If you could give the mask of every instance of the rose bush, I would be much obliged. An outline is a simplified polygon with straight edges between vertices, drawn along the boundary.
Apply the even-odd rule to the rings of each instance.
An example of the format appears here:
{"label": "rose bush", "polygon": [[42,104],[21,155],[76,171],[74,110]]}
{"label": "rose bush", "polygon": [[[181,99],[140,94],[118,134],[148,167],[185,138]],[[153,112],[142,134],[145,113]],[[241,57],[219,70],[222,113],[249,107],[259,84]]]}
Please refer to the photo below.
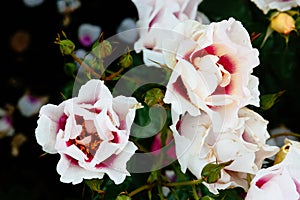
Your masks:
{"label": "rose bush", "polygon": [[36,131],[36,137],[37,141],[42,147],[44,151],[52,154],[59,153],[61,157],[57,165],[57,171],[61,176],[61,181],[67,183],[79,184],[83,179],[102,178],[106,174],[117,184],[122,183],[126,177],[130,175],[126,169],[126,163],[138,148],[129,140],[130,130],[138,103],[135,98],[120,96],[113,98],[108,88],[104,85],[103,81],[92,79],[82,86],[79,91],[78,96],[64,101],[57,106],[52,104],[46,104],[41,108]]}
{"label": "rose bush", "polygon": [[[48,104],[41,108],[36,130],[36,140],[45,152],[61,156],[56,168],[62,182],[78,184],[84,181],[90,190],[84,194],[105,200],[118,199],[243,199],[246,193],[248,199],[273,197],[282,199],[288,197],[299,199],[299,182],[298,161],[292,164],[292,159],[299,159],[299,151],[291,149],[285,159],[279,156],[281,152],[278,146],[272,146],[269,140],[283,136],[300,136],[292,131],[281,132],[277,135],[270,136],[268,129],[268,121],[264,114],[275,104],[283,92],[261,95],[259,88],[259,75],[263,77],[263,93],[294,84],[285,84],[282,79],[288,80],[294,69],[286,61],[292,58],[298,62],[297,53],[300,47],[295,47],[288,52],[290,34],[292,40],[296,38],[294,34],[299,28],[299,11],[291,9],[299,5],[297,1],[234,1],[220,1],[214,4],[207,0],[165,0],[129,0],[137,9],[137,16],[119,19],[119,26],[115,26],[115,36],[106,39],[104,34],[111,25],[94,27],[82,22],[77,32],[77,41],[72,42],[64,31],[53,42],[59,45],[59,49],[63,56],[71,56],[76,63],[70,63],[65,58],[65,74],[75,79],[63,89],[65,99],[60,105]],[[84,80],[90,80],[80,88],[78,95],[71,98],[70,89],[74,92]],[[64,19],[70,23],[70,8],[62,12]],[[283,77],[274,77],[277,69]],[[290,98],[287,104],[292,104],[296,98]],[[139,102],[143,102],[143,109],[136,111],[140,106]],[[153,112],[156,105],[159,105],[159,112]],[[209,18],[202,13],[208,9]],[[278,189],[272,197],[273,186]],[[159,67],[139,68],[146,65]],[[254,69],[260,65],[258,71],[254,74]],[[290,143],[297,149],[298,143]],[[84,49],[78,48],[76,44],[80,44]],[[253,2],[258,4],[256,11]],[[113,98],[113,95],[124,94]],[[280,113],[285,112],[281,107]],[[284,41],[278,42],[280,37]],[[143,173],[142,177],[136,173]]]}

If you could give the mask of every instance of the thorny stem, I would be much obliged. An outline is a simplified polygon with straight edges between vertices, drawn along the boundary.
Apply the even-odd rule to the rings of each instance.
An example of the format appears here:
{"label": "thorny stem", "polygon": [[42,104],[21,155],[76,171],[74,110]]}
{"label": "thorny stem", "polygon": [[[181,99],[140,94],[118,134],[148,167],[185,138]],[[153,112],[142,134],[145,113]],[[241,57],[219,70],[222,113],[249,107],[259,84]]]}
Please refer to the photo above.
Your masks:
{"label": "thorny stem", "polygon": [[270,140],[270,139],[282,136],[289,136],[300,137],[300,134],[292,132],[282,132],[284,133],[280,133],[272,135],[267,139]]}

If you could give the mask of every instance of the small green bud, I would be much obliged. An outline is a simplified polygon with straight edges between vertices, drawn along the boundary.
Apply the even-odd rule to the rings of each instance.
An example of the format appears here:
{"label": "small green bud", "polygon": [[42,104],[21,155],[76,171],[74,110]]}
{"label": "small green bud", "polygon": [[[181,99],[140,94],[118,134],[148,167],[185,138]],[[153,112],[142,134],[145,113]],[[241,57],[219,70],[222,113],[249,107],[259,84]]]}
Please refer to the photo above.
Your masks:
{"label": "small green bud", "polygon": [[209,163],[202,169],[201,176],[204,181],[208,183],[214,183],[218,181],[221,177],[221,170],[225,167],[229,165],[233,162],[233,160],[229,160],[231,161],[221,163],[219,164]]}
{"label": "small green bud", "polygon": [[93,46],[93,53],[96,57],[100,58],[104,58],[110,55],[111,55],[112,51],[112,47],[111,43],[107,40],[103,40],[100,42],[96,42]]}
{"label": "small green bud", "polygon": [[115,200],[131,200],[131,198],[130,197],[123,194],[122,194],[118,196],[117,197]]}
{"label": "small green bud", "polygon": [[60,50],[63,55],[70,55],[74,52],[75,48],[75,44],[70,40],[68,39],[64,39],[66,40],[62,40],[59,42],[60,48]]}
{"label": "small green bud", "polygon": [[127,53],[123,55],[122,55],[120,59],[119,64],[120,65],[125,68],[130,67],[133,63],[133,59],[131,55],[129,54],[131,53]]}
{"label": "small green bud", "polygon": [[67,37],[64,31],[62,31],[62,35],[66,38],[63,40],[60,39],[60,37],[59,33],[54,43],[57,44],[59,44],[60,50],[63,56],[64,55],[70,55],[74,52],[75,48],[75,45],[71,40],[67,39]]}
{"label": "small green bud", "polygon": [[213,200],[215,199],[207,195],[202,197],[201,196],[200,200]]}
{"label": "small green bud", "polygon": [[161,104],[159,105],[163,104],[164,93],[163,92],[160,88],[151,88],[153,89],[148,90],[145,95],[144,101],[148,106],[152,106],[156,104]]}

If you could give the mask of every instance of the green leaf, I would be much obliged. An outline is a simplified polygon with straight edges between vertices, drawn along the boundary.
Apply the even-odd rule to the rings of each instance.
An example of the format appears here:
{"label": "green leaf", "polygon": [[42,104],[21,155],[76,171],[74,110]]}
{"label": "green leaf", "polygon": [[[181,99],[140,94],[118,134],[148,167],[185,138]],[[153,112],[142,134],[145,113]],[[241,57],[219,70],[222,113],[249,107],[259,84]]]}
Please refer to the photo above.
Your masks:
{"label": "green leaf", "polygon": [[273,106],[274,106],[274,104],[278,102],[279,97],[282,96],[285,91],[284,89],[283,91],[279,91],[278,93],[267,94],[263,95],[260,96],[260,108],[264,110],[268,110],[269,109]]}

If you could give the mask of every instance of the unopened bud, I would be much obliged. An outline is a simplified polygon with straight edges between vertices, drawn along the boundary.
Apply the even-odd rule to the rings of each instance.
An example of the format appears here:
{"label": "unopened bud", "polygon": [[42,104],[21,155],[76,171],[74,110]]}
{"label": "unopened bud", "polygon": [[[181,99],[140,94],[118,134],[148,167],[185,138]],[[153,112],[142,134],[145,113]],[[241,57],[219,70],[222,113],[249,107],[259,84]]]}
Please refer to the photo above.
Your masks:
{"label": "unopened bud", "polygon": [[287,154],[288,153],[291,146],[291,143],[286,143],[288,144],[283,145],[280,149],[278,153],[275,155],[274,164],[274,165],[279,163],[283,161],[285,158]]}
{"label": "unopened bud", "polygon": [[99,58],[104,58],[110,55],[111,55],[112,51],[112,46],[110,42],[106,40],[102,40],[100,43],[96,42],[94,46],[93,51],[94,55],[95,55]]}
{"label": "unopened bud", "polygon": [[123,55],[122,55],[119,62],[120,65],[125,68],[130,67],[133,63],[133,59],[131,55],[129,54],[131,53],[127,53]]}
{"label": "unopened bud", "polygon": [[115,200],[131,200],[131,198],[129,196],[122,194],[118,196],[117,197]]}
{"label": "unopened bud", "polygon": [[146,92],[144,102],[149,106],[154,106],[152,105],[158,104],[162,105],[163,103],[164,94],[162,90],[159,88],[153,88],[151,89]]}
{"label": "unopened bud", "polygon": [[201,176],[204,181],[208,183],[214,183],[218,181],[221,177],[221,170],[225,167],[229,165],[233,162],[233,160],[229,160],[231,161],[221,163],[219,164],[209,163],[202,169]]}
{"label": "unopened bud", "polygon": [[295,21],[293,17],[286,13],[282,12],[283,13],[280,13],[271,18],[271,22],[270,27],[277,32],[283,34],[288,35],[291,31],[295,30]]}
{"label": "unopened bud", "polygon": [[68,39],[64,39],[66,40],[61,40],[59,43],[60,50],[63,55],[70,55],[74,52],[75,48],[75,44],[70,40]]}

